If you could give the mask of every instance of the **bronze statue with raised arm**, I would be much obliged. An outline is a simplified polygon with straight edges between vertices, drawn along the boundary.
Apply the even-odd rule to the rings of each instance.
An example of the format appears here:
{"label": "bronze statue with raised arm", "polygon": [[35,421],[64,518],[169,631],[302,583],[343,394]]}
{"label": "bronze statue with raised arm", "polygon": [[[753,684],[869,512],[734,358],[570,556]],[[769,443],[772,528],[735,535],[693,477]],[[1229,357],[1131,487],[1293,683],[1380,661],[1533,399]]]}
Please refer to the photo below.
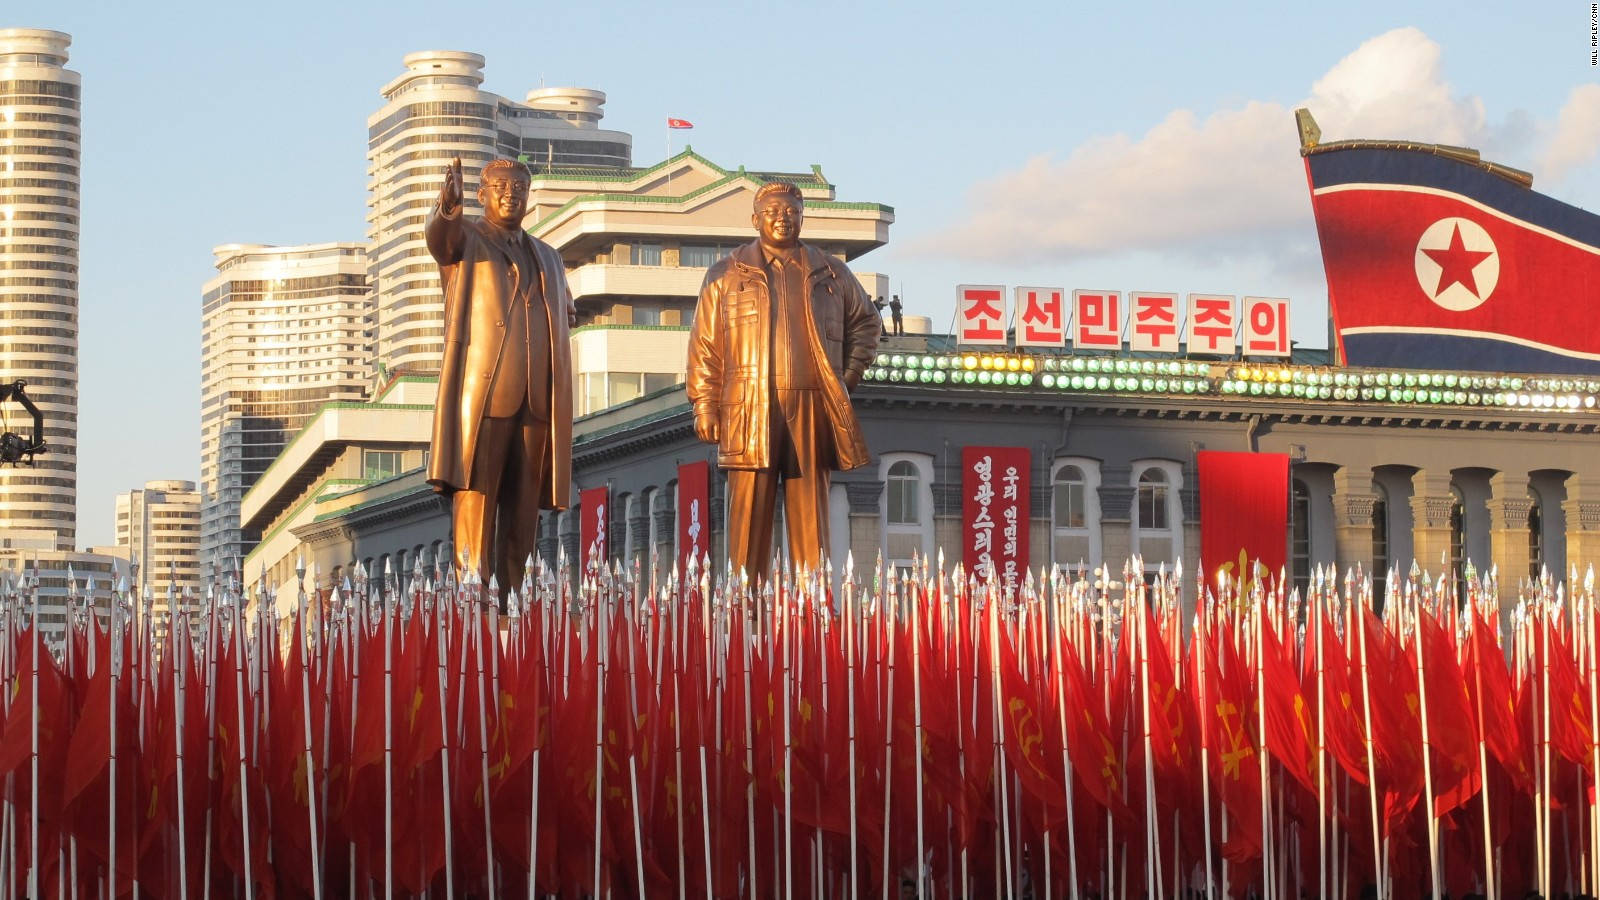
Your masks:
{"label": "bronze statue with raised arm", "polygon": [[452,539],[456,562],[464,569],[475,566],[486,582],[495,573],[503,589],[520,584],[523,560],[536,549],[540,509],[566,509],[570,493],[572,398],[568,332],[576,317],[561,258],[552,248],[522,230],[531,177],[520,162],[496,158],[483,167],[477,197],[483,209],[482,219],[464,216],[461,165],[458,157],[446,169],[443,187],[426,223],[426,243],[440,270],[444,292],[445,343],[426,479],[437,491],[452,496]]}
{"label": "bronze statue with raised arm", "polygon": [[771,181],[756,192],[752,222],[759,236],[710,268],[700,292],[688,350],[686,393],[693,404],[695,434],[704,442],[719,444],[719,465],[728,472],[727,538],[730,563],[753,577],[768,577],[778,488],[782,483],[790,553],[796,564],[818,567],[826,556],[830,473],[866,465],[871,457],[848,398],[874,356],[882,329],[881,319],[857,279],[841,261],[800,241],[804,199],[794,184]]}

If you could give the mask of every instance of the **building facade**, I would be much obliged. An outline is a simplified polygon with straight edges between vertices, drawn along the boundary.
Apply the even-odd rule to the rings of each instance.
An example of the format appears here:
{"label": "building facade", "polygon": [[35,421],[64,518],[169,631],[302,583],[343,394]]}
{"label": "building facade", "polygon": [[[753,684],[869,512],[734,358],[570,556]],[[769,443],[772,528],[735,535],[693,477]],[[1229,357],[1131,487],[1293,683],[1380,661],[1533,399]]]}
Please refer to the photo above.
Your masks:
{"label": "building facade", "polygon": [[[25,381],[28,395],[44,413],[46,450],[30,466],[0,468],[0,547],[42,547],[70,551],[76,548],[76,459],[78,392],[78,273],[81,122],[79,73],[66,68],[70,35],[46,29],[0,28],[0,234],[0,382]],[[9,406],[12,423],[21,407]]]}
{"label": "building facade", "polygon": [[143,488],[117,494],[115,531],[117,546],[126,550],[138,566],[133,587],[141,597],[149,590],[158,611],[169,611],[168,596],[181,597],[188,591],[190,596],[197,599],[204,593],[200,563],[201,495],[194,482],[181,480],[148,481]]}
{"label": "building facade", "polygon": [[[805,199],[804,241],[847,262],[887,243],[893,208],[879,203],[840,201],[818,165],[807,172],[770,172],[723,168],[689,149],[648,168],[535,167],[525,223],[530,233],[554,247],[563,257],[579,317],[572,344],[574,413],[581,417],[682,382],[689,324],[707,268],[754,237],[750,222],[754,193],[764,184],[778,179],[796,184]],[[885,276],[857,271],[870,297],[884,296],[889,281]]]}
{"label": "building facade", "polygon": [[[1025,447],[1031,462],[1027,541],[1031,566],[1104,567],[1118,580],[1124,561],[1137,553],[1150,573],[1181,562],[1190,586],[1200,569],[1201,507],[1195,454],[1204,449],[1286,453],[1291,461],[1288,573],[1304,588],[1316,564],[1360,565],[1381,592],[1390,572],[1407,573],[1413,563],[1432,574],[1497,568],[1505,600],[1514,595],[1518,582],[1547,570],[1560,578],[1600,560],[1600,381],[1556,377],[1339,369],[1303,354],[1297,363],[1271,366],[1172,359],[940,352],[903,338],[886,348],[852,399],[875,460],[867,467],[835,475],[832,488],[831,557],[837,567],[852,553],[859,569],[909,566],[915,557],[961,561],[965,542],[961,451],[966,446]],[[647,399],[594,417],[573,451],[576,488],[611,485],[611,553],[649,572],[650,558],[673,560],[677,465],[710,460],[713,564],[724,561],[723,477],[715,470],[714,448],[695,441],[691,411],[681,395]],[[578,545],[576,509],[567,511],[544,532],[574,554]]]}
{"label": "building facade", "polygon": [[214,248],[217,276],[204,284],[202,304],[201,422],[202,500],[200,563],[204,571],[214,564],[231,573],[260,536],[240,523],[240,500],[252,484],[326,402],[359,400],[368,376],[367,275],[365,248],[359,243],[328,243],[286,247],[232,243]]}
{"label": "building facade", "polygon": [[465,180],[463,193],[469,214],[476,214],[477,175],[483,164],[498,155],[523,160],[531,167],[577,166],[608,170],[631,164],[631,137],[626,133],[600,129],[605,93],[585,88],[540,88],[529,92],[521,103],[482,90],[484,57],[471,52],[421,51],[404,57],[405,71],[382,88],[385,104],[368,118],[368,231],[374,303],[376,359],[390,370],[438,371],[443,348],[443,297],[436,267],[425,245],[424,222],[438,194],[443,168],[454,158],[461,158]]}
{"label": "building facade", "polygon": [[[43,641],[53,649],[63,646],[70,600],[74,600],[69,614],[86,615],[90,606],[103,622],[109,617],[112,599],[121,580],[129,575],[128,561],[112,554],[50,550],[45,551],[0,549],[0,594],[28,598],[37,589],[39,632]],[[32,614],[31,606],[18,605]]]}

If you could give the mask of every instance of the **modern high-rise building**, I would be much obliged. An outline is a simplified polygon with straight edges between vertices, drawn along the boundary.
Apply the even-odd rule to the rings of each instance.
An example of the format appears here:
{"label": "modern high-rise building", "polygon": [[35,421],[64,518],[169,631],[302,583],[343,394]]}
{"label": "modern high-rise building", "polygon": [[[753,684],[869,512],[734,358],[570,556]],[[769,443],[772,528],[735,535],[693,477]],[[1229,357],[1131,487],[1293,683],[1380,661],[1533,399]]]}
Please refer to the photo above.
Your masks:
{"label": "modern high-rise building", "polygon": [[[65,68],[71,36],[50,29],[0,28],[0,382],[25,381],[27,394],[44,414],[47,452],[37,456],[33,466],[0,467],[0,547],[42,547],[70,551],[76,546],[77,339],[80,165],[80,74]],[[7,430],[24,432],[20,406],[6,404]]]}
{"label": "modern high-rise building", "polygon": [[204,285],[202,312],[202,499],[200,564],[206,572],[213,563],[230,572],[259,539],[259,534],[240,528],[239,511],[242,496],[289,442],[326,402],[359,399],[370,370],[369,351],[367,265],[362,243],[323,243],[285,247],[251,244],[225,244],[213,249],[218,275]]}
{"label": "modern high-rise building", "polygon": [[138,566],[134,588],[141,596],[148,587],[159,610],[166,610],[169,586],[178,597],[188,588],[192,597],[200,597],[202,589],[200,558],[201,494],[193,481],[159,480],[146,483],[145,488],[117,494],[115,531],[117,545],[130,551]]}
{"label": "modern high-rise building", "polygon": [[369,263],[374,297],[376,360],[390,370],[437,371],[443,348],[443,298],[436,267],[425,245],[424,221],[438,193],[444,167],[455,157],[462,159],[467,213],[479,214],[475,198],[478,173],[484,163],[499,155],[523,160],[535,173],[550,167],[577,166],[607,169],[629,166],[631,159],[631,135],[599,128],[606,94],[598,90],[560,87],[534,89],[519,103],[482,90],[484,56],[456,51],[423,51],[404,56],[405,72],[382,87],[385,104],[369,117],[368,178]]}

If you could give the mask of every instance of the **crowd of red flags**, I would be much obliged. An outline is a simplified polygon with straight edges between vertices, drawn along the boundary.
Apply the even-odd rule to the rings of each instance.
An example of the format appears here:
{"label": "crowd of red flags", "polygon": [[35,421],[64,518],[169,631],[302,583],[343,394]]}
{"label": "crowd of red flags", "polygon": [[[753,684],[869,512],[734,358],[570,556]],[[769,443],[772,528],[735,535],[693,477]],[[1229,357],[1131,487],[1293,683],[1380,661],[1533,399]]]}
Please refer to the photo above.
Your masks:
{"label": "crowd of red flags", "polygon": [[124,591],[108,612],[70,602],[65,640],[41,640],[36,586],[0,580],[0,664],[7,682],[0,733],[0,893],[6,897],[641,896],[655,897],[1016,896],[1360,896],[1592,893],[1600,882],[1600,701],[1592,578],[1571,594],[1549,579],[1527,585],[1504,616],[1493,579],[1390,575],[1388,596],[1374,605],[1369,580],[1318,570],[1303,595],[1264,575],[1199,589],[1176,573],[1144,576],[1136,560],[1120,573],[1052,570],[1013,588],[928,569],[859,583],[812,572],[757,588],[700,573],[648,584],[613,569],[575,578],[540,568],[498,606],[475,577],[385,576],[308,594],[243,599],[225,586],[193,615],[165,621]]}

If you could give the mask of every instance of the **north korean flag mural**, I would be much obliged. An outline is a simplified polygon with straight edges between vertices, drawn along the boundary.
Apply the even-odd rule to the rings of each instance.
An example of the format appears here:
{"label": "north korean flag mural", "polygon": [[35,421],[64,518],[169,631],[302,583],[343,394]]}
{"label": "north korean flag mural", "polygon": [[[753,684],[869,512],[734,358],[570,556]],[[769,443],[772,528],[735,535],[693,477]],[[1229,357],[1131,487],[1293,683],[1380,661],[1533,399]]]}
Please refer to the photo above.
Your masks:
{"label": "north korean flag mural", "polygon": [[1305,158],[1328,284],[1336,335],[1346,364],[1369,366],[1444,367],[1488,371],[1600,374],[1600,216],[1540,194],[1484,163],[1429,147],[1330,146],[1310,149]]}
{"label": "north korean flag mural", "polygon": [[1214,585],[1219,571],[1226,572],[1232,580],[1252,578],[1252,564],[1258,562],[1275,578],[1285,564],[1287,552],[1289,461],[1287,454],[1216,451],[1197,452],[1201,516],[1201,557],[1207,583]]}

